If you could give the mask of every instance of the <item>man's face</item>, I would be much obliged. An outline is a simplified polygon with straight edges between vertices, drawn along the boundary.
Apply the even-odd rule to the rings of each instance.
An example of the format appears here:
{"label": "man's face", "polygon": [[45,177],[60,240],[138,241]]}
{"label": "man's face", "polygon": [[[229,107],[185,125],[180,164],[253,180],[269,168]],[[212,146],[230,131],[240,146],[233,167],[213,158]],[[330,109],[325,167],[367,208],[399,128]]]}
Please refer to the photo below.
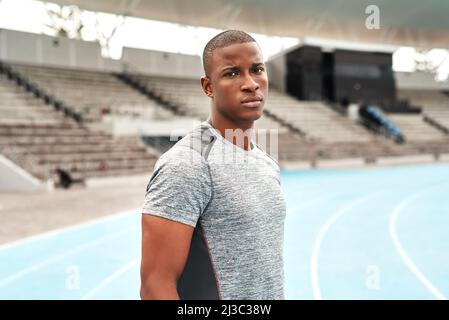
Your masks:
{"label": "man's face", "polygon": [[262,114],[264,103],[268,93],[268,81],[262,54],[258,46],[255,42],[246,42],[248,43],[235,44],[222,48],[216,49],[213,53],[209,69],[209,77],[203,78],[202,81],[203,88],[207,95],[212,98],[217,112],[236,123],[243,122],[254,121],[260,118]]}

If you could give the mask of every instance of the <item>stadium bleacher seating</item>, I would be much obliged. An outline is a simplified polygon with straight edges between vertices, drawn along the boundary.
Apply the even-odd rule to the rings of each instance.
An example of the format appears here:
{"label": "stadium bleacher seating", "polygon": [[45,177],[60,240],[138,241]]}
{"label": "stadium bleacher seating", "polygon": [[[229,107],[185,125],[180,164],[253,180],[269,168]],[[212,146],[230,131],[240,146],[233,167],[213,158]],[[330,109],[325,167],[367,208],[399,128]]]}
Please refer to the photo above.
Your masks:
{"label": "stadium bleacher seating", "polygon": [[173,113],[167,110],[130,87],[125,85],[111,73],[93,71],[48,67],[14,64],[12,67],[31,81],[36,83],[48,93],[72,107],[82,115],[84,121],[92,122],[101,120],[102,116],[108,114],[141,116],[152,119],[170,119],[174,117]]}
{"label": "stadium bleacher seating", "polygon": [[137,137],[115,138],[103,133],[91,131],[49,106],[2,75],[0,75],[0,149],[2,154],[14,161],[36,177],[44,180],[52,178],[57,168],[68,171],[76,181],[92,177],[98,177],[137,174],[150,172],[158,156],[158,152],[138,143]]}
{"label": "stadium bleacher seating", "polygon": [[[141,143],[138,136],[116,138],[90,129],[59,112],[2,74],[0,78],[0,146],[2,153],[40,179],[49,179],[59,168],[67,171],[77,180],[98,177],[150,173],[160,153],[165,151],[175,142],[167,141],[167,137],[147,137]],[[400,145],[373,133],[319,101],[301,101],[270,87],[269,97],[266,103],[263,117],[255,123],[256,132],[275,130],[278,136],[277,155],[280,163],[326,159],[358,158],[373,159],[382,157],[423,154],[440,154],[449,152],[448,136],[424,120],[424,116],[420,114],[387,114],[388,119],[405,135],[407,143]],[[135,74],[129,75],[152,94],[146,95],[116,75],[104,72],[16,64],[12,64],[13,69],[49,94],[82,114],[84,123],[99,122],[105,114],[131,118],[155,120],[171,120],[186,116],[205,121],[209,117],[211,102],[202,92],[199,80],[162,77]],[[444,125],[448,125],[447,96],[438,92],[401,91],[400,96],[409,99],[415,104],[424,106],[424,114],[437,119]],[[273,154],[267,135],[265,150]],[[171,109],[159,103],[160,99],[175,107]],[[151,96],[160,97],[156,101]]]}
{"label": "stadium bleacher seating", "polygon": [[423,109],[424,114],[428,116],[449,130],[449,97],[445,94],[441,92],[434,90],[399,90],[398,93],[399,98],[408,100],[413,104],[421,106]]}

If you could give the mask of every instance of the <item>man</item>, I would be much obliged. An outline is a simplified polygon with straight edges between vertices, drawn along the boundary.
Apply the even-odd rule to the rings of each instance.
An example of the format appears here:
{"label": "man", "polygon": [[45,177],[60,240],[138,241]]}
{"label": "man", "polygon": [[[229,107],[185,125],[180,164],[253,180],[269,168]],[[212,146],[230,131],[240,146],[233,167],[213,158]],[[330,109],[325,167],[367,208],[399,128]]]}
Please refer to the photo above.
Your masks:
{"label": "man", "polygon": [[205,76],[200,79],[203,90],[211,100],[211,113],[209,118],[178,142],[159,158],[148,186],[143,208],[142,227],[141,299],[284,299],[283,244],[283,234],[285,215],[285,203],[281,190],[278,164],[259,147],[247,133],[251,132],[255,121],[262,116],[263,107],[268,91],[268,81],[260,48],[251,36],[242,31],[228,30],[212,38],[205,47],[203,54],[203,64]]}

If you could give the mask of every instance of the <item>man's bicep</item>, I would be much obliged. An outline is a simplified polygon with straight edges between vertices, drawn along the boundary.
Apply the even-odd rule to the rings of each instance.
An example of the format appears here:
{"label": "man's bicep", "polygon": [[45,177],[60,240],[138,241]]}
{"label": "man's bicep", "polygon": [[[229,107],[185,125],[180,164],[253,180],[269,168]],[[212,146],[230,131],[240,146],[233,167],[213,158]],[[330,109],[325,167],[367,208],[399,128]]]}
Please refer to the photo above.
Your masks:
{"label": "man's bicep", "polygon": [[142,214],[142,257],[141,272],[143,278],[155,276],[168,280],[177,280],[183,271],[188,255],[191,241],[194,229],[192,226],[150,214]]}

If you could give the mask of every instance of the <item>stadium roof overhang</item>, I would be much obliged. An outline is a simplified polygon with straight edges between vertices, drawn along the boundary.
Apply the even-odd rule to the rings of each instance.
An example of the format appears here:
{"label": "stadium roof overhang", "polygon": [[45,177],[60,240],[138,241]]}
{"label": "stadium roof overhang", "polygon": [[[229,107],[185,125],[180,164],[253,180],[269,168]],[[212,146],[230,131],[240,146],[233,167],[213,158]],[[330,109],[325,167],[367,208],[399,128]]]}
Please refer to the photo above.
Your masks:
{"label": "stadium roof overhang", "polygon": [[[436,47],[449,48],[449,0],[396,0],[392,1],[382,0],[268,0],[239,0],[233,1],[217,0],[72,0],[49,0],[62,5],[76,5],[83,9],[98,11],[189,25],[226,29],[231,28],[269,35],[298,37],[296,38],[314,37],[338,40],[430,48]],[[376,5],[379,9],[380,29],[368,29],[365,24],[367,18],[373,11],[365,13],[368,5]]]}

